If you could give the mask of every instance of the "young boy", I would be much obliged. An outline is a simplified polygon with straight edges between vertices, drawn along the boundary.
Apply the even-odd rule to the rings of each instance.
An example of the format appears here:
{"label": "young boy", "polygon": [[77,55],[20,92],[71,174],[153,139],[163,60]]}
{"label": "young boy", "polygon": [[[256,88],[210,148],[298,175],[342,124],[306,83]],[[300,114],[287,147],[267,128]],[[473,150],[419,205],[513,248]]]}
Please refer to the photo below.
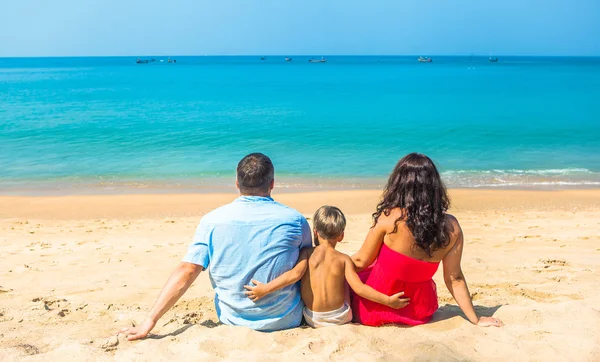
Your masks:
{"label": "young boy", "polygon": [[385,295],[362,283],[355,270],[353,262],[349,256],[335,250],[335,245],[343,239],[346,222],[345,217],[339,208],[331,206],[323,206],[316,211],[313,218],[315,247],[309,247],[301,250],[297,264],[293,269],[266,284],[252,279],[253,286],[243,286],[248,291],[244,292],[252,301],[256,301],[272,292],[295,283],[301,279],[301,293],[305,306],[303,313],[307,324],[313,327],[345,324],[352,321],[352,313],[349,302],[346,280],[356,294],[373,301],[396,309],[405,307],[408,303],[408,298],[402,298],[402,292],[389,296]]}

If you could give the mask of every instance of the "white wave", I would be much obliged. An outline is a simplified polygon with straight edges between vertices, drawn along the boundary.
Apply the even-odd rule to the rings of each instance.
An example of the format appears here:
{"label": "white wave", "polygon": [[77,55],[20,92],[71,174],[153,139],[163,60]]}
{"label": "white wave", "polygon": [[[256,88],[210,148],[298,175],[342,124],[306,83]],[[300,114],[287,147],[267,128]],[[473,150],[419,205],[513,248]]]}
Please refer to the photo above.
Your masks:
{"label": "white wave", "polygon": [[494,183],[470,184],[459,185],[457,186],[478,188],[485,187],[499,187],[532,186],[596,186],[600,185],[600,182],[594,181],[584,181],[580,182],[564,181],[547,181],[543,182],[516,182]]}
{"label": "white wave", "polygon": [[556,169],[534,170],[507,170],[506,173],[523,174],[546,175],[565,175],[579,173],[583,173],[590,174],[595,173],[588,169],[582,168],[569,168],[565,169]]}
{"label": "white wave", "polygon": [[489,170],[451,170],[449,171],[445,171],[440,174],[445,175],[464,174],[489,174],[493,172]]}
{"label": "white wave", "polygon": [[565,169],[548,169],[532,170],[510,169],[504,170],[500,169],[486,170],[451,170],[442,172],[443,176],[449,175],[472,174],[476,175],[479,174],[508,174],[521,175],[525,174],[536,175],[561,175],[584,174],[598,174],[598,172],[594,172],[588,169],[584,168],[567,168]]}

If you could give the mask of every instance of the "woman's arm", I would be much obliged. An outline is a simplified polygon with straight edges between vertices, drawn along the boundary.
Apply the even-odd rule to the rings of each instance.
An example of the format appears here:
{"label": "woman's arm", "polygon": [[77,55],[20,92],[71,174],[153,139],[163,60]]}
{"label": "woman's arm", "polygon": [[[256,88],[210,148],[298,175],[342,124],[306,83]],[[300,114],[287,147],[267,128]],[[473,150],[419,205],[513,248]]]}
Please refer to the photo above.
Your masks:
{"label": "woman's arm", "polygon": [[250,281],[255,285],[249,285],[243,286],[247,291],[244,292],[254,303],[269,294],[280,289],[295,283],[301,279],[306,271],[308,264],[308,248],[303,248],[300,253],[297,263],[295,267],[266,284],[260,282],[253,279]]}
{"label": "woman's arm", "polygon": [[363,283],[356,272],[354,266],[353,262],[349,257],[345,257],[345,274],[346,280],[352,289],[357,295],[375,302],[381,304],[397,309],[405,307],[409,302],[409,298],[401,298],[404,293],[400,292],[390,296],[384,294]]}
{"label": "woman's arm", "polygon": [[461,268],[461,261],[464,243],[463,233],[457,220],[453,219],[452,223],[454,228],[453,237],[455,241],[454,244],[443,259],[443,270],[445,283],[448,289],[469,321],[474,324],[482,326],[503,326],[503,324],[498,318],[484,317],[479,317],[474,309],[468,288],[467,283]]}
{"label": "woman's arm", "polygon": [[378,255],[386,233],[386,228],[382,224],[378,222],[369,231],[363,244],[357,253],[354,254],[351,258],[358,271],[359,271],[369,266],[374,262]]}

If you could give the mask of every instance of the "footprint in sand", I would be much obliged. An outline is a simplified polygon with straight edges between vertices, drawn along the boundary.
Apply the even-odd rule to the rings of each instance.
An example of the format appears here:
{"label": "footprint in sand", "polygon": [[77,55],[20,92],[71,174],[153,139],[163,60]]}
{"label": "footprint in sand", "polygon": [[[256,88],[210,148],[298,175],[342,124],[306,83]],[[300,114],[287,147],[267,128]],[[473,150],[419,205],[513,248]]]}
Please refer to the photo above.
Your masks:
{"label": "footprint in sand", "polygon": [[373,350],[378,351],[392,350],[396,349],[397,344],[391,343],[389,342],[380,338],[375,337],[371,337],[371,339],[368,343],[369,347]]}
{"label": "footprint in sand", "polygon": [[521,314],[520,318],[523,322],[524,325],[539,325],[543,323],[545,319],[545,315],[537,309],[533,309],[533,310],[522,311],[518,314]]}
{"label": "footprint in sand", "polygon": [[349,345],[348,341],[345,339],[341,339],[337,344],[336,348],[329,354],[329,358],[330,360],[336,356],[336,355],[345,351],[345,350]]}
{"label": "footprint in sand", "polygon": [[317,341],[313,341],[309,342],[307,346],[310,351],[314,353],[318,353],[322,351],[324,349],[325,343],[323,340],[319,340]]}
{"label": "footprint in sand", "polygon": [[88,341],[90,342],[85,342],[100,348],[106,352],[114,351],[117,347],[119,344],[119,337],[116,335],[114,335],[108,338],[98,338]]}
{"label": "footprint in sand", "polygon": [[538,273],[542,273],[560,271],[564,267],[569,266],[569,263],[567,261],[559,259],[540,259],[537,264],[529,267],[525,267],[526,269],[530,269]]}
{"label": "footprint in sand", "polygon": [[33,345],[29,344],[19,344],[14,347],[24,352],[25,354],[30,355],[35,355],[40,353],[40,352],[39,348]]}
{"label": "footprint in sand", "polygon": [[199,312],[193,312],[185,314],[183,317],[180,318],[182,324],[199,324],[202,320],[203,314]]}
{"label": "footprint in sand", "polygon": [[548,335],[552,333],[547,331],[541,330],[537,330],[539,331],[534,331],[526,340],[541,341],[547,338]]}
{"label": "footprint in sand", "polygon": [[0,322],[4,322],[12,320],[14,317],[6,315],[6,312],[4,310],[0,310]]}
{"label": "footprint in sand", "polygon": [[45,311],[56,313],[56,316],[61,317],[65,317],[71,313],[71,303],[64,299],[58,299],[41,297],[37,297],[31,301],[35,303],[41,302],[43,303],[43,307]]}
{"label": "footprint in sand", "polygon": [[449,346],[438,342],[422,342],[415,345],[411,351],[411,353],[417,356],[428,356],[425,360],[436,361],[440,360],[449,361],[462,361],[469,360]]}
{"label": "footprint in sand", "polygon": [[541,235],[521,235],[516,237],[518,238],[516,239],[523,238],[521,239],[526,239],[541,238]]}
{"label": "footprint in sand", "polygon": [[541,263],[548,266],[553,265],[564,266],[568,266],[568,264],[565,260],[555,259],[544,259],[540,260]]}
{"label": "footprint in sand", "polygon": [[199,346],[201,350],[214,356],[220,359],[226,358],[226,353],[223,351],[230,351],[232,347],[220,341],[210,340],[206,340],[199,343]]}
{"label": "footprint in sand", "polygon": [[559,302],[558,298],[563,297],[568,297],[575,300],[576,295],[568,295],[553,293],[548,293],[537,290],[529,289],[519,286],[519,284],[504,283],[496,284],[478,284],[474,283],[474,287],[478,288],[480,293],[489,296],[499,296],[522,297],[533,300],[538,302],[555,303]]}
{"label": "footprint in sand", "polygon": [[285,330],[272,335],[273,337],[274,342],[280,345],[282,345],[289,348],[293,347],[299,339],[298,337],[299,335],[297,330]]}

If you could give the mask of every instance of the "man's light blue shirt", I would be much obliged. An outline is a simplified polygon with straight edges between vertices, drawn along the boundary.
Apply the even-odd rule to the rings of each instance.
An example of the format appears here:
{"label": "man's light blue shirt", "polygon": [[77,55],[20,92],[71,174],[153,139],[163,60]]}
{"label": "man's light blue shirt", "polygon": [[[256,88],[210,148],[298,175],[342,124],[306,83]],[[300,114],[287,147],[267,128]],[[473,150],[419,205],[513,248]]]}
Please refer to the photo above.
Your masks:
{"label": "man's light blue shirt", "polygon": [[310,228],[305,218],[297,211],[276,202],[271,197],[241,196],[230,204],[221,207],[209,213],[202,218],[184,261],[208,268],[210,280],[215,291],[215,303],[217,314],[221,322],[229,325],[244,326],[257,330],[269,331],[286,329],[296,327],[301,323],[303,306],[298,283],[272,293],[256,302],[252,302],[244,293],[243,285],[249,285],[252,279],[267,283],[295,266],[301,248],[311,246],[312,240]]}

